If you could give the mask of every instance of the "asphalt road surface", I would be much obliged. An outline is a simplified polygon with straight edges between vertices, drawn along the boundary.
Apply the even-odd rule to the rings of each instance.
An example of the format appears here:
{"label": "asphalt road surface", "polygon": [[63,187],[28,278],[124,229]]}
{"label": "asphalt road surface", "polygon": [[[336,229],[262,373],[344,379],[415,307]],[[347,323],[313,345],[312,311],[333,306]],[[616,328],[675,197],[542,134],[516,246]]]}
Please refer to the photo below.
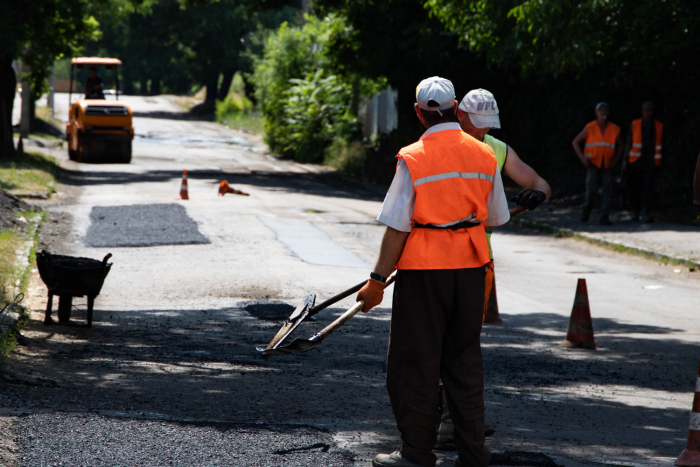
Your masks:
{"label": "asphalt road surface", "polygon": [[[254,347],[269,342],[281,323],[278,319],[310,293],[317,293],[317,303],[365,279],[376,256],[384,228],[375,222],[383,191],[339,177],[326,168],[278,160],[266,153],[260,139],[213,123],[186,119],[172,97],[153,98],[125,97],[135,110],[134,160],[130,165],[77,164],[60,155],[62,166],[70,171],[62,195],[45,204],[51,213],[42,239],[54,253],[100,258],[111,251],[114,265],[96,302],[93,328],[83,328],[85,304],[78,299],[71,325],[42,325],[46,291],[36,277],[28,297],[34,308],[25,346],[20,346],[0,386],[0,424],[13,432],[15,465],[196,465],[201,466],[368,465],[375,453],[393,451],[398,440],[384,384],[391,292],[377,310],[356,316],[315,351],[263,361]],[[698,274],[585,244],[507,228],[493,235],[499,303],[504,324],[485,326],[483,336],[486,379],[486,417],[498,430],[488,441],[500,465],[617,465],[638,466],[669,465],[685,446],[699,354]],[[598,351],[561,349],[579,278],[586,278]],[[174,233],[158,222],[146,223],[138,212],[173,205],[185,208],[178,216],[210,243],[173,244]],[[112,240],[100,243],[100,213],[117,214],[152,240],[147,246],[130,247]],[[352,304],[351,297],[302,326],[296,333],[307,338]],[[216,196],[222,178],[251,196]],[[189,170],[189,201],[178,200],[183,169]],[[453,452],[442,452],[440,465],[452,465]]]}

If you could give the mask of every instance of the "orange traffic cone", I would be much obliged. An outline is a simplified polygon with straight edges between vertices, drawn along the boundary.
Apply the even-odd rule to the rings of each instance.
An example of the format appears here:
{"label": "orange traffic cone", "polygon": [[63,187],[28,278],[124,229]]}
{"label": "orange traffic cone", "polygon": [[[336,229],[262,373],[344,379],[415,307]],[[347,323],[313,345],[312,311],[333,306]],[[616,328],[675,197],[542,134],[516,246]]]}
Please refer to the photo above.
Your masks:
{"label": "orange traffic cone", "polygon": [[579,277],[573,307],[567,331],[566,339],[561,345],[561,347],[572,348],[594,349],[598,348],[595,342],[588,298],[586,283],[585,279]]}
{"label": "orange traffic cone", "polygon": [[188,191],[187,170],[184,170],[183,173],[181,185],[180,194],[181,199],[185,200],[189,200]]}
{"label": "orange traffic cone", "polygon": [[[484,314],[484,318],[483,322],[487,324],[502,324],[504,320],[500,319],[497,298],[496,284],[495,275],[495,270],[491,275],[491,285],[485,305]],[[489,289],[487,285],[487,290]]]}
{"label": "orange traffic cone", "polygon": [[700,466],[700,364],[698,370],[698,376],[696,380],[694,400],[690,417],[688,441],[685,449],[674,463],[678,466],[687,467],[696,467]]}
{"label": "orange traffic cone", "polygon": [[223,196],[228,193],[236,194],[246,196],[250,196],[249,194],[236,189],[230,186],[228,182],[226,180],[222,180],[220,183],[219,188],[219,192],[218,192],[220,196]]}

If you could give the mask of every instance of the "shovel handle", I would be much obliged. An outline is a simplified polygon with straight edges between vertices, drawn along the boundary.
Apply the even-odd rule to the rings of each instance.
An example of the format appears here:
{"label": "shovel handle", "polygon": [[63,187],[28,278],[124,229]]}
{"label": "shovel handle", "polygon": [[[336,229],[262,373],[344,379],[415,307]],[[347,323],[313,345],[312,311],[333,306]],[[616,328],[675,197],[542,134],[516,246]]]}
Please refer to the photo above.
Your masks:
{"label": "shovel handle", "polygon": [[345,298],[357,292],[366,284],[366,280],[328,299],[320,304],[313,307],[309,310],[308,316],[312,316],[331,305],[332,305]]}
{"label": "shovel handle", "polygon": [[[334,332],[356,314],[364,308],[364,301],[361,300],[356,303],[339,317],[326,327],[311,337],[309,340],[314,341],[321,341]],[[396,274],[392,274],[383,286],[385,288],[392,284],[396,278]],[[364,281],[361,285],[363,285],[368,281]]]}
{"label": "shovel handle", "polygon": [[356,314],[363,309],[365,301],[361,300],[356,303],[339,317],[326,327],[311,337],[309,340],[315,342],[322,341],[327,337],[334,332],[346,322]]}
{"label": "shovel handle", "polygon": [[528,208],[525,206],[518,206],[509,210],[510,216],[514,216],[519,214],[527,210]]}

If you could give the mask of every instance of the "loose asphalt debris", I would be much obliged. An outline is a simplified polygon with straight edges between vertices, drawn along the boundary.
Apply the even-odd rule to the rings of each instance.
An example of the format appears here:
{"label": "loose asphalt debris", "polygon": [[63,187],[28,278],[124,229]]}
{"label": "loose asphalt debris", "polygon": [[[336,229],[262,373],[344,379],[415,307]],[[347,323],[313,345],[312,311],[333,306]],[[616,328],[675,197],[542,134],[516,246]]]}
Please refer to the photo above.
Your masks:
{"label": "loose asphalt debris", "polygon": [[14,213],[17,211],[22,211],[30,209],[29,205],[16,196],[4,191],[0,188],[0,230],[5,229],[12,229],[16,227],[23,227],[22,223]]}
{"label": "loose asphalt debris", "polygon": [[200,232],[196,222],[188,216],[184,207],[178,204],[150,204],[150,205],[102,206],[93,208],[91,214],[91,224],[85,239],[86,244],[92,247],[145,247],[163,245],[204,244],[210,243],[209,239]]}

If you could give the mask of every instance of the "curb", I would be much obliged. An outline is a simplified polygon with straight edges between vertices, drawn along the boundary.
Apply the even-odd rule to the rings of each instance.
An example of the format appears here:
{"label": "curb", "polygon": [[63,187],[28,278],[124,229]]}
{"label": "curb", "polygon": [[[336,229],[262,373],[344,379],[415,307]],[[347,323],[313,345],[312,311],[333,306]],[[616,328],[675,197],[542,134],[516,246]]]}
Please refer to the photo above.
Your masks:
{"label": "curb", "polygon": [[560,227],[547,223],[533,220],[521,217],[511,217],[509,224],[524,229],[533,230],[549,234],[558,237],[572,237],[579,240],[583,240],[596,245],[616,251],[620,251],[651,259],[662,262],[666,262],[674,264],[683,265],[691,269],[700,269],[700,261],[663,253],[648,249],[613,241],[607,240],[596,236],[587,232],[576,231],[569,228]]}

